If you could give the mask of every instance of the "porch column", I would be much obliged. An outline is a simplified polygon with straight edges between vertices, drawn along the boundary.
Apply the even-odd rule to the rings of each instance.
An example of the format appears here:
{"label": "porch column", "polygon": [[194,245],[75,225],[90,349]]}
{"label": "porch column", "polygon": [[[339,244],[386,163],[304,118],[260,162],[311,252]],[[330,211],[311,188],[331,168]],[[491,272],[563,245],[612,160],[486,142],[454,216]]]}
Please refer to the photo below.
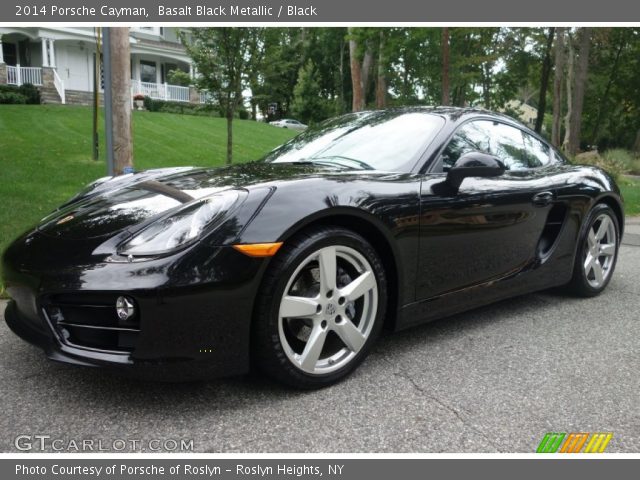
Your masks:
{"label": "porch column", "polygon": [[49,66],[48,55],[48,39],[44,38],[43,37],[41,41],[42,45],[42,65],[43,67],[47,67]]}
{"label": "porch column", "polygon": [[56,65],[55,56],[54,41],[53,39],[49,39],[50,60],[50,66],[55,69]]}
{"label": "porch column", "polygon": [[0,34],[0,64],[2,64],[4,63],[3,52],[2,37]]}
{"label": "porch column", "polygon": [[194,73],[194,68],[195,68],[193,63],[190,63],[189,66],[189,74],[191,79],[193,80],[195,76]]}

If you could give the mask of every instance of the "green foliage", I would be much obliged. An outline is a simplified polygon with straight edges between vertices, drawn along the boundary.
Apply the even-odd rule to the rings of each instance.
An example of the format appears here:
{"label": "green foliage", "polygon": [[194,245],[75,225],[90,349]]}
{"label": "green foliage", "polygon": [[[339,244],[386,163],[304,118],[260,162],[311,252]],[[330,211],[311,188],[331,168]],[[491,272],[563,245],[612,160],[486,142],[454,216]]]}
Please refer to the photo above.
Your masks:
{"label": "green foliage", "polygon": [[0,91],[0,104],[27,104],[26,99],[27,100],[25,96],[19,93],[15,92]]}
{"label": "green foliage", "polygon": [[183,102],[168,101],[153,99],[148,96],[144,98],[144,108],[151,112],[156,112],[173,113],[190,115],[211,116],[215,116],[219,117],[220,113],[218,107],[211,104],[194,104]]}
{"label": "green foliage", "polygon": [[41,104],[41,99],[39,90],[34,85],[30,84],[24,84],[18,87],[20,94],[24,95],[26,99],[27,104]]}
{"label": "green foliage", "polygon": [[640,156],[624,149],[612,149],[605,152],[603,156],[606,161],[614,162],[623,166],[627,172],[636,175],[640,175]]}
{"label": "green foliage", "polygon": [[324,119],[330,116],[331,105],[326,99],[321,96],[321,90],[316,73],[316,67],[310,58],[304,67],[300,68],[298,76],[298,80],[294,88],[294,95],[291,107],[291,111],[293,116],[300,121],[307,124],[311,124]]}
{"label": "green foliage", "polygon": [[178,69],[170,70],[167,75],[167,79],[169,84],[187,87],[192,84],[192,80],[189,73],[183,71]]}
{"label": "green foliage", "polygon": [[616,181],[620,182],[624,174],[628,173],[628,169],[623,158],[611,153],[602,156],[596,151],[590,151],[576,155],[572,161],[572,163],[584,165],[591,165],[601,168],[611,175]]}
{"label": "green foliage", "polygon": [[0,104],[40,104],[40,94],[37,88],[31,84],[24,84],[20,86],[10,85],[0,85]]}

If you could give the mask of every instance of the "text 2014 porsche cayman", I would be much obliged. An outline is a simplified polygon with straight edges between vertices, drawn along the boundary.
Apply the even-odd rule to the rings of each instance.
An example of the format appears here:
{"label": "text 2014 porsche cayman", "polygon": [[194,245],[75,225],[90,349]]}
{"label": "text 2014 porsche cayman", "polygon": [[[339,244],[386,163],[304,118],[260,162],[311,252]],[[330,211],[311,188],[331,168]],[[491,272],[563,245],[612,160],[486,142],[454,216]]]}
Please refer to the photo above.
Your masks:
{"label": "text 2014 porsche cayman", "polygon": [[5,320],[17,335],[44,348],[49,358],[73,364],[112,367],[150,378],[181,380],[244,373],[253,365],[280,381],[302,388],[320,387],[342,379],[364,359],[383,327],[400,329],[515,295],[561,285],[584,297],[601,293],[613,275],[624,219],[621,197],[613,180],[599,168],[571,165],[542,138],[508,117],[481,110],[445,108],[415,108],[348,114],[310,129],[255,162],[216,169],[186,168],[155,170],[98,180],[15,241],[4,254],[2,270],[10,301]]}

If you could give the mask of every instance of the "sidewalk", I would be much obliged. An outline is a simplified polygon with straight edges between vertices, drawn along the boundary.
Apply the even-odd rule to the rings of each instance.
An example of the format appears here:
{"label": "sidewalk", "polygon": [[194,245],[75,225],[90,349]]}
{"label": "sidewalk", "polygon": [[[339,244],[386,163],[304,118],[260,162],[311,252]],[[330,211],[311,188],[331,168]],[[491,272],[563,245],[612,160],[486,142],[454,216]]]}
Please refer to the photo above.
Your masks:
{"label": "sidewalk", "polygon": [[633,217],[626,217],[625,222],[625,229],[622,241],[622,244],[636,246],[640,246],[640,216],[635,216]]}

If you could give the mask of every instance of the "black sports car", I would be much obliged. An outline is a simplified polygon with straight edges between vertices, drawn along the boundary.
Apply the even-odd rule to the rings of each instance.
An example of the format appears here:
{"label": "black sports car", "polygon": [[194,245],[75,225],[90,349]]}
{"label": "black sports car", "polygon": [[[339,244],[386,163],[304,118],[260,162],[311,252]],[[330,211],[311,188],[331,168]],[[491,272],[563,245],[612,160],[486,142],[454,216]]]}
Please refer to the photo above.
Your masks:
{"label": "black sports car", "polygon": [[609,175],[597,168],[571,165],[546,140],[506,116],[481,110],[448,108],[409,108],[344,115],[308,130],[255,162],[221,168],[190,168],[155,170],[98,180],[16,240],[3,255],[2,272],[11,300],[6,310],[6,321],[16,334],[44,348],[51,359],[80,365],[114,367],[151,379],[188,380],[247,372],[252,364],[278,380],[302,388],[321,387],[343,378],[363,360],[384,325],[394,331],[512,296],[562,285],[583,296],[597,295],[606,287],[613,273],[625,217],[619,190]]}

